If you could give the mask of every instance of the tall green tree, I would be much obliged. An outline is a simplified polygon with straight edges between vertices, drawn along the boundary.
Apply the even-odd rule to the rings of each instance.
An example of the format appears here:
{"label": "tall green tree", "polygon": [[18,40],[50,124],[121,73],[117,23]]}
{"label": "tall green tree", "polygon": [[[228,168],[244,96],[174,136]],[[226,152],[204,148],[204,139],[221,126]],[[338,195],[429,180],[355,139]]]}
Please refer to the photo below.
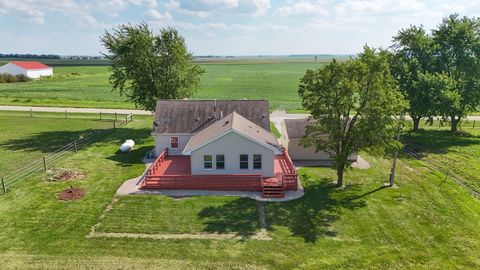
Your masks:
{"label": "tall green tree", "polygon": [[101,38],[102,43],[108,51],[106,58],[111,61],[111,67],[112,73],[109,79],[114,89],[124,95],[138,107],[151,111],[155,110],[157,99],[179,99],[191,97],[199,87],[200,75],[205,71],[200,67],[192,63],[193,57],[192,53],[188,51],[184,38],[173,28],[162,28],[157,36],[153,33],[145,22],[138,25],[120,25],[111,32],[106,31]]}
{"label": "tall green tree", "polygon": [[476,18],[461,17],[457,14],[453,14],[443,20],[436,30],[433,30],[433,39],[438,46],[435,52],[437,59],[437,71],[448,76],[453,84],[453,88],[449,89],[442,98],[442,114],[447,117],[450,117],[452,131],[457,131],[457,127],[460,120],[480,104],[480,20]]}
{"label": "tall green tree", "polygon": [[429,117],[437,114],[438,105],[437,102],[439,93],[436,88],[425,84],[426,80],[419,83],[420,78],[427,74],[434,72],[435,68],[434,64],[435,60],[433,52],[436,47],[431,36],[427,34],[423,27],[412,26],[409,28],[400,30],[398,34],[393,39],[393,52],[390,61],[391,70],[394,77],[398,83],[400,91],[404,94],[409,103],[408,113],[413,121],[413,130],[418,131],[420,120],[425,117]]}
{"label": "tall green tree", "polygon": [[394,139],[398,128],[398,123],[394,118],[402,113],[406,107],[406,102],[401,93],[397,90],[395,82],[390,72],[387,52],[379,52],[365,46],[363,53],[357,58],[342,63],[334,61],[322,68],[315,70],[308,70],[302,80],[298,91],[304,107],[310,111],[314,120],[308,128],[302,141],[305,146],[315,145],[317,151],[323,150],[329,152],[334,161],[334,166],[337,171],[337,184],[342,187],[345,169],[349,166],[348,157],[353,154],[363,150],[376,154],[384,153],[385,149],[399,148],[401,144]]}

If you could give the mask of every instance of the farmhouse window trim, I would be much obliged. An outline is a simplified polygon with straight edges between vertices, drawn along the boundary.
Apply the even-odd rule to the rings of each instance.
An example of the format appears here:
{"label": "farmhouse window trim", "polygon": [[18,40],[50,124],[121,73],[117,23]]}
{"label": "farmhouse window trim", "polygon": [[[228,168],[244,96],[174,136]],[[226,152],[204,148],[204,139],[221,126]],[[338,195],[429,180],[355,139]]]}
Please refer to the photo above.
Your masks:
{"label": "farmhouse window trim", "polygon": [[216,155],[216,169],[219,170],[224,170],[225,168],[225,155],[223,154],[218,154],[220,155]]}
{"label": "farmhouse window trim", "polygon": [[212,170],[213,168],[213,156],[211,155],[204,155],[203,158],[203,168],[206,170]]}
{"label": "farmhouse window trim", "polygon": [[171,136],[170,139],[170,147],[173,149],[179,149],[179,137],[177,136]]}
{"label": "farmhouse window trim", "polygon": [[240,154],[239,159],[240,157],[239,168],[242,169],[249,169],[249,155],[247,154]]}
{"label": "farmhouse window trim", "polygon": [[262,169],[262,155],[260,154],[254,154],[253,157],[253,169],[260,169],[258,170]]}

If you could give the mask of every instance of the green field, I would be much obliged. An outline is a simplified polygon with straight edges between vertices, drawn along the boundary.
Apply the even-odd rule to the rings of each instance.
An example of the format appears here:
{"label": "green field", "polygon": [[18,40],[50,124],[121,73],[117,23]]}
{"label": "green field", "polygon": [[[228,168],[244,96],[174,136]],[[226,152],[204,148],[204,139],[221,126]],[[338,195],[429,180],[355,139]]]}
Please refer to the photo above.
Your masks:
{"label": "green field", "polygon": [[36,113],[33,119],[28,113],[14,112],[16,113],[0,111],[0,177],[26,164],[31,163],[31,160],[40,160],[44,154],[50,153],[70,142],[77,140],[83,136],[96,130],[109,128],[113,127],[111,121],[102,121],[92,118],[92,115],[70,115],[70,118],[66,119],[60,114]]}
{"label": "green field", "polygon": [[[111,204],[116,190],[125,180],[138,176],[146,168],[140,160],[153,144],[150,132],[151,117],[137,117],[134,122],[124,126],[95,144],[72,155],[54,166],[82,171],[86,179],[63,182],[44,182],[45,175],[38,173],[0,197],[0,261],[3,269],[266,269],[474,269],[480,267],[478,255],[480,248],[480,205],[479,201],[443,174],[430,171],[424,162],[401,156],[398,166],[397,188],[381,188],[388,175],[391,161],[362,154],[372,167],[368,170],[352,169],[346,175],[347,188],[339,189],[334,187],[335,171],[328,168],[306,168],[299,170],[306,195],[298,200],[282,203],[265,203],[265,210],[268,234],[272,239],[268,241],[250,239],[259,228],[256,204],[250,200],[232,197],[200,197],[173,199],[161,196],[133,196],[121,198],[111,205],[111,210],[101,217],[107,206]],[[86,238],[95,224],[100,232],[154,233],[158,234],[181,233],[234,233],[241,238],[228,240],[121,238]],[[66,123],[49,117],[37,117],[30,120],[26,131],[4,136],[2,140],[30,140],[38,136],[46,140],[55,132],[64,132]],[[71,202],[60,202],[55,195],[71,185],[86,189],[86,195],[82,200]],[[1,148],[1,156],[27,150],[30,155],[37,155],[54,149],[41,150],[28,144],[19,144],[17,149]],[[125,154],[118,151],[119,144],[129,137],[137,142],[135,150]],[[469,155],[470,144],[443,145],[445,152],[453,150]],[[96,120],[84,120],[75,132],[85,131],[98,125]],[[6,130],[13,130],[24,118],[12,116]],[[431,139],[434,132],[426,131],[418,136]],[[479,153],[472,147],[474,157]]]}
{"label": "green field", "polygon": [[450,127],[446,126],[439,128],[437,120],[432,126],[421,125],[422,129],[418,132],[409,132],[402,137],[406,145],[410,147],[423,156],[423,160],[435,167],[456,178],[473,190],[480,193],[480,125],[473,126],[473,122],[464,121],[461,126],[461,133],[453,134],[449,131]]}
{"label": "green field", "polygon": [[[194,98],[199,99],[268,99],[272,109],[301,109],[301,104],[297,92],[299,81],[307,69],[318,67],[324,63],[286,61],[262,63],[248,61],[240,61],[227,63],[204,63],[200,64],[206,71],[201,80],[201,88]],[[70,67],[54,67],[54,77],[23,83],[0,84],[0,104],[5,105],[58,106],[81,107],[131,108],[135,106],[127,101],[116,92],[112,92],[108,80],[109,72],[106,66],[74,66]]]}

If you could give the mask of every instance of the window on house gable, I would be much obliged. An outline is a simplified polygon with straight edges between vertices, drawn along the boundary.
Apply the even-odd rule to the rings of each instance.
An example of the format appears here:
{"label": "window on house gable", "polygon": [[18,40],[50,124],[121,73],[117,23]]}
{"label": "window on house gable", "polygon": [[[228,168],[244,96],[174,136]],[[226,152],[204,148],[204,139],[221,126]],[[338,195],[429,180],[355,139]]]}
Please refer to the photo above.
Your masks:
{"label": "window on house gable", "polygon": [[204,155],[203,158],[204,165],[204,169],[212,169],[213,167],[213,160],[212,155]]}
{"label": "window on house gable", "polygon": [[248,163],[248,155],[246,154],[241,154],[240,157],[240,169],[248,169],[249,166],[248,165],[249,161]]}
{"label": "window on house gable", "polygon": [[225,159],[224,155],[216,155],[216,169],[225,169]]}
{"label": "window on house gable", "polygon": [[253,157],[253,168],[256,169],[262,169],[262,155],[258,154],[254,154]]}
{"label": "window on house gable", "polygon": [[172,136],[171,138],[170,136],[170,140],[171,148],[173,149],[177,149],[179,148],[178,137],[176,136]]}

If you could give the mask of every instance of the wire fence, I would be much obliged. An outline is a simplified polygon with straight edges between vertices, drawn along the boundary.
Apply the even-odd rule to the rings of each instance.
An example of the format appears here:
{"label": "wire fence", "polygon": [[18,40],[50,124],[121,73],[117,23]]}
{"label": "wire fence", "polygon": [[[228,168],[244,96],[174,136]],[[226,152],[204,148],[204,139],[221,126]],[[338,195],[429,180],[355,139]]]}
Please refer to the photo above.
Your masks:
{"label": "wire fence", "polygon": [[407,155],[413,158],[418,160],[422,160],[427,166],[430,170],[437,171],[445,175],[445,178],[449,178],[451,179],[462,187],[466,190],[471,194],[477,198],[480,199],[480,192],[471,187],[454,172],[438,164],[434,161],[424,159],[424,156],[411,148],[412,147],[406,146],[403,148],[403,152]]}
{"label": "wire fence", "polygon": [[[36,173],[43,172],[47,172],[48,170],[53,164],[62,159],[69,154],[74,153],[111,133],[115,132],[117,128],[127,124],[131,121],[133,121],[133,114],[123,115],[122,116],[120,121],[114,120],[112,122],[112,127],[104,130],[99,130],[92,132],[80,139],[71,142],[63,146],[51,153],[45,155],[40,159],[35,160],[29,164],[23,166],[7,175],[3,176],[1,179],[1,188],[4,194],[15,185]],[[118,115],[114,114],[117,118]]]}

